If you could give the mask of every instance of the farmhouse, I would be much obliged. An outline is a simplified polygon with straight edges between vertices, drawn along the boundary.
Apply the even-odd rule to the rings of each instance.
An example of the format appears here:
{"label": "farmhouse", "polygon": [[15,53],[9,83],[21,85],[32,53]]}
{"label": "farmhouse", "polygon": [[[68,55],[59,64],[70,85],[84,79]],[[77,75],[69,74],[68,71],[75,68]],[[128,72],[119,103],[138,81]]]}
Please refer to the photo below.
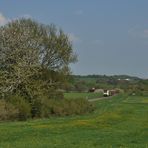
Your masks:
{"label": "farmhouse", "polygon": [[96,89],[93,87],[94,88],[90,88],[88,92],[95,92]]}
{"label": "farmhouse", "polygon": [[102,89],[95,89],[95,91],[93,92],[98,93],[104,93],[104,90]]}
{"label": "farmhouse", "polygon": [[105,92],[104,91],[103,89],[96,89],[95,87],[91,87],[93,88],[90,88],[88,92],[101,93]]}
{"label": "farmhouse", "polygon": [[103,92],[104,97],[111,96],[118,94],[120,91],[121,90],[115,89],[111,90],[104,90],[104,94]]}

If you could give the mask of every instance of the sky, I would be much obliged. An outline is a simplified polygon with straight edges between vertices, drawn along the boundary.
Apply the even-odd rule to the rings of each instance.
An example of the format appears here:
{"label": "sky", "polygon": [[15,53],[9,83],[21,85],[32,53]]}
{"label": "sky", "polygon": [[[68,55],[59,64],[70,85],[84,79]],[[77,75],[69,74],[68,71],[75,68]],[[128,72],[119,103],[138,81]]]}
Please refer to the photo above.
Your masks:
{"label": "sky", "polygon": [[73,43],[73,47],[74,51],[78,56],[78,62],[70,65],[72,70],[73,74],[86,75],[90,74],[113,75],[125,74],[133,76],[137,76],[143,78],[148,78],[148,8],[148,0],[0,0],[0,25],[3,25],[12,20],[23,17],[32,18],[40,22],[45,24],[49,24],[53,23],[64,30],[64,32],[68,34],[69,38]]}

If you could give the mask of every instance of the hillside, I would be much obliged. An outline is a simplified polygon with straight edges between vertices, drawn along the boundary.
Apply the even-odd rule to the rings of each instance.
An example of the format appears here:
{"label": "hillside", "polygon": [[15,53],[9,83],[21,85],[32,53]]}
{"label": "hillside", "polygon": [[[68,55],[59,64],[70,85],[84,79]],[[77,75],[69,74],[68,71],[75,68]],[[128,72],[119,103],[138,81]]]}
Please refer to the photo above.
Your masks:
{"label": "hillside", "polygon": [[110,81],[127,81],[134,82],[138,82],[143,79],[140,78],[126,75],[115,75],[111,76],[103,75],[83,75],[85,76],[81,75],[73,75],[74,79],[77,81],[82,81],[80,80],[87,82],[99,82],[97,83],[101,82],[104,83],[102,82],[106,83]]}
{"label": "hillside", "polygon": [[87,76],[79,75],[72,75],[69,80],[69,84],[66,89],[68,91],[74,91],[85,92],[89,90],[90,88],[94,87],[98,89],[111,89],[118,88],[130,93],[135,92],[142,93],[146,91],[148,91],[148,80],[139,78],[138,77],[134,77],[126,75],[116,75],[112,76],[100,75],[85,75]]}

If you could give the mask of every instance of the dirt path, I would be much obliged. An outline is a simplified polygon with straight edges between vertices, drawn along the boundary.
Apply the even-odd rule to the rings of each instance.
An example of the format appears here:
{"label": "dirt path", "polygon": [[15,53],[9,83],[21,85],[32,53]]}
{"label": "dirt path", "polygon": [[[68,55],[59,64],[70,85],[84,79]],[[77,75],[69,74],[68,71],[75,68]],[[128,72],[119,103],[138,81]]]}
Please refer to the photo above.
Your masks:
{"label": "dirt path", "polygon": [[91,99],[88,99],[89,102],[99,101],[100,100],[111,99],[113,97],[111,96],[109,97],[104,97]]}

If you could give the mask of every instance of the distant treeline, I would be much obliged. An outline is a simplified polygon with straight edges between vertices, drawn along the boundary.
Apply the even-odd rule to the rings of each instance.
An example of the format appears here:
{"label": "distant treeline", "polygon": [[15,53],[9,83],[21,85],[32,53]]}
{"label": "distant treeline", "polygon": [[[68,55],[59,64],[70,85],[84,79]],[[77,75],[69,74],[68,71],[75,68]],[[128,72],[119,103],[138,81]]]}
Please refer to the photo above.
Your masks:
{"label": "distant treeline", "polygon": [[112,76],[106,75],[99,75],[93,74],[91,75],[72,75],[73,77],[78,78],[92,78],[105,79],[127,79],[136,80],[140,80],[143,79],[138,77],[126,75],[110,75]]}
{"label": "distant treeline", "polygon": [[91,88],[94,87],[98,89],[111,89],[118,88],[122,89],[126,92],[131,93],[135,93],[142,94],[148,91],[148,81],[147,79],[143,79],[138,77],[125,75],[115,75],[111,76],[103,75],[72,75],[69,80],[69,84],[67,88],[67,91],[81,91],[79,92],[87,91]]}

